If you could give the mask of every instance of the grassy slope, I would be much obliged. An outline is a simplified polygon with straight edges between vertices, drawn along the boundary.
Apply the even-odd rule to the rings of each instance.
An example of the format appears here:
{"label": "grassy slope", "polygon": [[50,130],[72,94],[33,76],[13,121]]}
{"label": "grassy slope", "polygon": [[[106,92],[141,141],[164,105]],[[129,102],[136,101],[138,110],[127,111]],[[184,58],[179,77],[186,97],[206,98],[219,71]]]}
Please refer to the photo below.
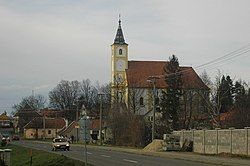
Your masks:
{"label": "grassy slope", "polygon": [[[58,154],[49,153],[44,151],[36,150],[32,149],[33,159],[32,166],[82,166],[85,164],[84,163],[79,161],[68,158],[64,156],[62,156]],[[6,148],[12,149],[11,156],[11,165],[14,166],[29,166],[30,162],[30,151],[31,149],[22,147],[20,146],[12,145],[8,145]]]}

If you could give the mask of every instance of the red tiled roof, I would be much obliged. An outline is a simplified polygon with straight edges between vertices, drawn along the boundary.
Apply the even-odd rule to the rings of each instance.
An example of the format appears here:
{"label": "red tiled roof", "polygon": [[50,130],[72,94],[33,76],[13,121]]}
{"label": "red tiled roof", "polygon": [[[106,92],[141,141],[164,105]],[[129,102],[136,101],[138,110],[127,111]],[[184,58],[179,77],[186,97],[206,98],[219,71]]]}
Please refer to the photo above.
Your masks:
{"label": "red tiled roof", "polygon": [[[66,124],[66,123],[65,119],[61,118],[45,118],[45,128],[50,129],[62,129]],[[33,119],[30,122],[23,127],[26,129],[34,128],[38,129],[42,129],[43,127],[43,118],[41,117],[37,117]]]}
{"label": "red tiled roof", "polygon": [[21,110],[19,110],[19,111],[15,113],[14,117],[41,117],[41,116],[36,110],[28,109],[30,110],[23,109]]}
{"label": "red tiled roof", "polygon": [[230,119],[234,114],[234,111],[228,111],[230,112],[221,113],[219,116],[220,121],[223,122]]}
{"label": "red tiled roof", "polygon": [[[169,65],[169,62],[165,61],[129,61],[128,65],[128,69],[126,70],[126,74],[128,83],[128,87],[143,88],[152,88],[152,84],[151,86],[147,81],[150,75],[151,76],[157,76],[161,75],[162,76],[165,74],[164,69],[165,65]],[[186,89],[204,89],[208,90],[209,88],[205,85],[197,74],[192,67],[179,67],[182,72],[183,88]],[[164,77],[159,78],[161,79],[157,79],[156,84],[156,88],[162,89],[167,87],[168,86],[165,81]]]}
{"label": "red tiled roof", "polygon": [[41,109],[40,112],[41,115],[47,117],[66,117],[66,115],[69,110],[63,110],[48,108],[43,108],[45,109]]}

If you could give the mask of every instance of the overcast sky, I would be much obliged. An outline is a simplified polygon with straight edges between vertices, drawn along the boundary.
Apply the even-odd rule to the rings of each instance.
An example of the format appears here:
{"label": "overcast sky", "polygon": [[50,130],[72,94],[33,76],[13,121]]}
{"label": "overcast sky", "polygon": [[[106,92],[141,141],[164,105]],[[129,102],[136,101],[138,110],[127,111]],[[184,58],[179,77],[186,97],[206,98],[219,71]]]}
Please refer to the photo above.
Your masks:
{"label": "overcast sky", "polygon": [[[94,82],[106,83],[110,81],[110,71],[111,59],[110,46],[114,39],[118,24],[118,16],[121,12],[123,33],[126,41],[129,45],[129,60],[167,60],[170,55],[175,54],[179,59],[181,65],[197,66],[222,56],[229,52],[236,50],[250,43],[250,0],[244,0],[128,0],[124,1],[114,0],[0,0],[0,112],[7,110],[15,103],[19,102],[22,97],[30,95],[33,89],[36,94],[46,95],[61,80],[80,80],[88,78]],[[240,78],[250,83],[250,52],[230,61],[213,66],[207,67],[207,71],[213,78],[219,68],[223,74],[229,74],[235,81]],[[201,69],[196,72],[201,73]]]}

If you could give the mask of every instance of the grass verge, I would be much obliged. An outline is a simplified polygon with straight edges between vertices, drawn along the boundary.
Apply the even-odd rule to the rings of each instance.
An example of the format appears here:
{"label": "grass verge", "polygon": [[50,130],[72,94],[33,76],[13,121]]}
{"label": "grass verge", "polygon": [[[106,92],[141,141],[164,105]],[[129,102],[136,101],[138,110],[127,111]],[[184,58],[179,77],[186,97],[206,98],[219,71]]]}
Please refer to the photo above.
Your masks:
{"label": "grass verge", "polygon": [[32,166],[84,166],[84,163],[80,161],[71,159],[65,156],[60,155],[39,150],[32,149],[20,146],[14,145],[9,145],[4,149],[9,148],[7,149],[12,149],[11,156],[11,166],[30,166],[31,154],[32,152]]}

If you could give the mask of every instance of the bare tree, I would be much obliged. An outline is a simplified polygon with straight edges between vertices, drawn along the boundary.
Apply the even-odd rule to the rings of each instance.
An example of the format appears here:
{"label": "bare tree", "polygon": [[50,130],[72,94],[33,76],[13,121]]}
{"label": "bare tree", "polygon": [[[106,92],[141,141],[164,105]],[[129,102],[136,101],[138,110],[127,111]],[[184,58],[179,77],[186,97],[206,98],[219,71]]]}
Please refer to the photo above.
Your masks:
{"label": "bare tree", "polygon": [[113,138],[113,144],[117,145],[134,146],[143,146],[144,144],[144,122],[142,118],[136,115],[124,107],[120,107],[122,103],[117,103],[116,105],[115,103],[109,113],[108,120],[108,125],[111,130],[111,131]]}
{"label": "bare tree", "polygon": [[21,102],[17,104],[14,104],[13,107],[15,111],[11,114],[15,114],[18,111],[24,109],[28,107],[33,110],[37,110],[41,109],[45,107],[46,101],[45,97],[39,94],[37,95],[33,95],[22,98]]}
{"label": "bare tree", "polygon": [[49,95],[50,105],[55,108],[62,109],[71,109],[75,107],[74,104],[77,100],[79,97],[79,91],[80,83],[77,81],[71,81],[62,80],[53,90],[49,92]]}
{"label": "bare tree", "polygon": [[197,128],[210,128],[210,121],[208,109],[207,104],[209,101],[209,96],[208,98],[209,93],[208,90],[204,89],[190,89],[188,90],[184,90],[183,92],[182,109],[180,117],[182,117],[180,119],[182,126],[182,128],[186,129]]}
{"label": "bare tree", "polygon": [[110,107],[111,103],[111,83],[107,84],[105,84],[100,87],[100,92],[104,93],[105,95],[103,97],[103,105],[107,107],[108,109]]}
{"label": "bare tree", "polygon": [[206,72],[204,71],[201,76],[201,78],[204,82],[210,89],[210,93],[206,92],[204,92],[200,95],[202,98],[202,107],[205,112],[207,112],[213,127],[219,127],[221,126],[220,123],[219,113],[221,108],[221,104],[220,100],[222,96],[220,96],[220,93],[218,93],[221,82],[222,74],[219,69],[215,78],[215,82],[212,82],[210,78]]}
{"label": "bare tree", "polygon": [[76,104],[78,100],[79,96],[79,89],[80,83],[77,81],[71,81],[62,80],[53,90],[49,92],[49,94],[50,106],[53,108],[64,110],[66,114],[66,117],[71,121],[75,120],[76,116]]}
{"label": "bare tree", "polygon": [[80,99],[87,109],[91,109],[95,107],[96,107],[98,100],[98,92],[99,84],[96,86],[94,86],[92,85],[90,80],[88,79],[84,80],[83,80],[80,85]]}
{"label": "bare tree", "polygon": [[104,106],[109,105],[110,105],[110,89],[109,85],[104,85],[100,86],[98,82],[93,85],[89,79],[85,79],[81,82],[75,81],[71,81],[62,80],[53,90],[49,92],[50,106],[54,108],[60,109],[67,110],[71,111],[68,118],[74,121],[74,116],[76,115],[71,113],[77,110],[77,106],[79,111],[82,105],[84,105],[88,111],[90,116],[94,116],[94,117],[98,116],[99,112],[99,103],[100,101],[98,97],[98,93],[101,91],[108,94],[104,96],[103,101],[102,101]]}
{"label": "bare tree", "polygon": [[211,87],[213,83],[212,82],[210,77],[206,71],[205,69],[200,76],[201,80],[202,78],[203,83],[209,87]]}
{"label": "bare tree", "polygon": [[[201,78],[203,78],[206,83],[210,86],[210,100],[203,100],[207,103],[204,103],[204,108],[206,104],[207,105],[206,109],[211,118],[211,120],[213,127],[223,127],[221,123],[221,111],[223,103],[222,103],[224,99],[225,99],[229,96],[227,96],[229,90],[231,91],[231,89],[225,89],[227,90],[222,91],[221,87],[222,85],[223,76],[219,69],[216,76],[215,75],[215,80],[213,84],[208,78],[210,77],[206,76],[202,76]],[[207,94],[201,96],[204,98],[208,97],[207,96]],[[230,78],[229,75],[228,78]]]}

